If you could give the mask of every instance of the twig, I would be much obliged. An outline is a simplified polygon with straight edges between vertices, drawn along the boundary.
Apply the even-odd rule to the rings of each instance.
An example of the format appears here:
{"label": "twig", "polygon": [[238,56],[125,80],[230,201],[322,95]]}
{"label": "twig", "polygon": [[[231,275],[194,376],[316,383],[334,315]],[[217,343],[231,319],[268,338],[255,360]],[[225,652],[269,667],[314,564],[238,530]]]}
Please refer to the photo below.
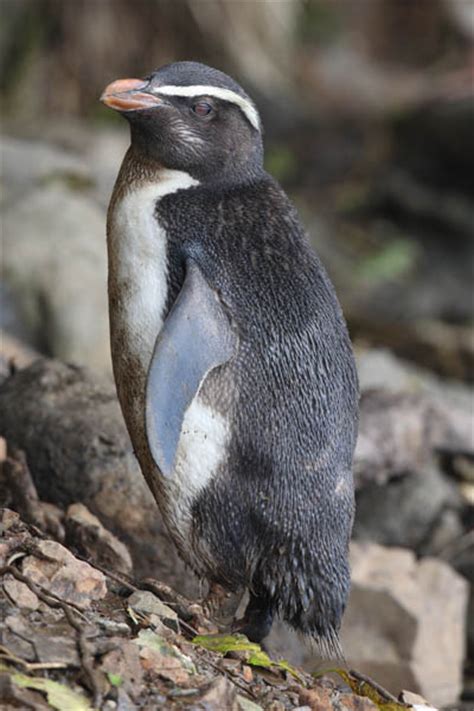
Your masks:
{"label": "twig", "polygon": [[375,689],[382,697],[385,700],[396,703],[399,703],[396,697],[369,677],[355,670],[350,670],[349,673],[352,676],[358,681],[367,684]]}
{"label": "twig", "polygon": [[[92,661],[92,657],[89,651],[83,629],[80,623],[74,616],[71,604],[61,600],[49,592],[44,591],[43,588],[32,581],[21,573],[14,566],[5,566],[0,569],[0,576],[10,573],[13,577],[27,585],[30,590],[43,602],[50,607],[61,609],[71,627],[75,630],[77,635],[76,639],[81,665],[88,686],[93,695],[93,702],[96,707],[100,707],[102,700],[102,693],[95,674]],[[74,612],[77,613],[76,605],[74,605]]]}
{"label": "twig", "polygon": [[13,654],[8,648],[3,645],[0,645],[0,658],[19,665],[27,671],[47,670],[54,669],[61,669],[68,668],[68,664],[61,662],[40,663],[36,662],[28,662]]}

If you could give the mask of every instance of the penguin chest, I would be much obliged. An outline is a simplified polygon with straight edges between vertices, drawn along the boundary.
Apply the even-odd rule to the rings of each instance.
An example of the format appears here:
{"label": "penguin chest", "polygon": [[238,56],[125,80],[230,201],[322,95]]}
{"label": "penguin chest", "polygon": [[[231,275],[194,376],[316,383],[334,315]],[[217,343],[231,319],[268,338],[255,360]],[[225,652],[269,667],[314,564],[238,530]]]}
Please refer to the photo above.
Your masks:
{"label": "penguin chest", "polygon": [[180,189],[188,188],[198,183],[191,176],[180,171],[162,170],[155,182],[133,182],[124,194],[114,200],[108,216],[109,299],[112,358],[118,393],[131,436],[140,426],[143,431],[146,378],[156,339],[162,327],[168,293],[167,235],[156,216],[156,207],[161,198]]}
{"label": "penguin chest", "polygon": [[159,194],[155,185],[147,185],[128,192],[114,207],[109,216],[108,235],[109,269],[109,298],[112,354],[119,395],[124,382],[132,378],[143,386],[156,338],[162,326],[168,290],[167,285],[168,270],[166,233],[153,215]]}
{"label": "penguin chest", "polygon": [[206,396],[206,381],[187,410],[182,425],[174,472],[169,482],[161,477],[157,492],[151,480],[159,476],[148,449],[145,430],[145,395],[147,375],[156,339],[163,325],[168,292],[167,234],[155,217],[157,202],[161,197],[182,187],[189,187],[197,182],[185,174],[176,175],[176,171],[167,171],[168,178],[157,184],[142,186],[125,194],[110,210],[108,228],[109,273],[109,298],[112,356],[117,389],[122,409],[133,444],[147,479],[165,513],[169,527],[181,538],[186,531],[193,499],[216,473],[224,458],[230,436],[228,422],[212,405]]}

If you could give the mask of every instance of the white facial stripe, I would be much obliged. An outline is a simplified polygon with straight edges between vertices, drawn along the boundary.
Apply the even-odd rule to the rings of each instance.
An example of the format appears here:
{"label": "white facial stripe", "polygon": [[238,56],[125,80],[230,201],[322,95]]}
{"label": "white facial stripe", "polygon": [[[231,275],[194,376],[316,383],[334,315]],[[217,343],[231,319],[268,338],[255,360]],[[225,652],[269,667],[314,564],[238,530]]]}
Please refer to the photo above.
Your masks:
{"label": "white facial stripe", "polygon": [[254,105],[248,100],[233,91],[219,87],[208,85],[199,85],[181,86],[167,85],[154,88],[152,93],[174,96],[188,97],[205,95],[228,101],[238,106],[243,112],[251,124],[256,130],[260,131],[260,120],[259,115]]}

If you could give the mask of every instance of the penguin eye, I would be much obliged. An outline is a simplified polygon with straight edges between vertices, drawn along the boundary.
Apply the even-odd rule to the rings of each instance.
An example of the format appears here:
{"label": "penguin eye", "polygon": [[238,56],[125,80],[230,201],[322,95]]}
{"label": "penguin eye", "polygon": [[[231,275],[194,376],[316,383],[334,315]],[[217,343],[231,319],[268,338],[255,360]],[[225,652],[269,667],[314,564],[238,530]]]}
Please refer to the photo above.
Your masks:
{"label": "penguin eye", "polygon": [[192,107],[193,112],[199,116],[204,117],[210,114],[214,110],[210,103],[204,101],[200,101],[195,104]]}

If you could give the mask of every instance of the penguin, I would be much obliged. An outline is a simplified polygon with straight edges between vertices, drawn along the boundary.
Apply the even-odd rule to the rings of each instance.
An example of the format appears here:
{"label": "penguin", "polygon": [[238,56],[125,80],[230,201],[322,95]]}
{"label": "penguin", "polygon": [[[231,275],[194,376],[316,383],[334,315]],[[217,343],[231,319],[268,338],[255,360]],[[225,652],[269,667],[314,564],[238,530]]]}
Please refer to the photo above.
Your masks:
{"label": "penguin", "polygon": [[154,495],[170,535],[184,561],[213,588],[250,595],[244,617],[235,626],[252,641],[263,642],[276,615],[320,644],[323,649],[338,651],[338,633],[350,586],[348,548],[354,514],[352,463],[358,423],[358,382],[348,330],[334,289],[286,193],[265,170],[261,119],[255,104],[238,83],[219,70],[190,60],[165,65],[142,79],[121,79],[108,85],[101,98],[105,105],[121,113],[130,124],[131,140],[113,191],[107,217],[108,283],[112,359],[118,397],[140,467]]}

